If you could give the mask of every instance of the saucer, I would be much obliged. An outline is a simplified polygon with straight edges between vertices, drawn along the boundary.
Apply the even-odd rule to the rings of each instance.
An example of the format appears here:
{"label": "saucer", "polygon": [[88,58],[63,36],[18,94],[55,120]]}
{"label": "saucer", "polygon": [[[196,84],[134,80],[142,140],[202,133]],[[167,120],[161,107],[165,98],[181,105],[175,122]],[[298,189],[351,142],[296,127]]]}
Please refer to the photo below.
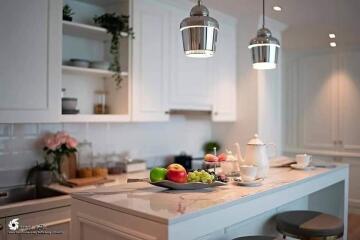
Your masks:
{"label": "saucer", "polygon": [[234,178],[234,180],[238,185],[243,186],[248,186],[250,187],[262,185],[261,184],[264,179],[263,178],[259,178],[252,181],[243,181],[242,182],[241,177],[237,177],[239,178]]}
{"label": "saucer", "polygon": [[290,167],[297,170],[302,170],[306,171],[309,170],[313,170],[314,168],[314,166],[310,166],[310,165],[305,167],[301,166],[300,166],[297,164],[291,164]]}

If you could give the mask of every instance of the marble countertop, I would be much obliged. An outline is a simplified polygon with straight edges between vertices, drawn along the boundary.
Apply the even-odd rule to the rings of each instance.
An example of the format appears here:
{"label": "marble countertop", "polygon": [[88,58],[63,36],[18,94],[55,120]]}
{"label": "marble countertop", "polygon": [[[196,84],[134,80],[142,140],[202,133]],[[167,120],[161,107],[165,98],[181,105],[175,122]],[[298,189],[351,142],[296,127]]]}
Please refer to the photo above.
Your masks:
{"label": "marble countertop", "polygon": [[262,185],[255,187],[242,187],[232,183],[227,184],[226,186],[195,191],[173,191],[154,186],[144,182],[140,182],[97,189],[89,191],[80,192],[72,194],[73,198],[116,210],[122,212],[167,224],[175,223],[208,211],[230,206],[234,204],[238,204],[242,201],[247,201],[284,188],[288,188],[292,186],[348,167],[347,165],[337,165],[337,168],[316,168],[307,171],[295,170],[288,168],[271,168],[269,172],[269,176],[263,181]]}

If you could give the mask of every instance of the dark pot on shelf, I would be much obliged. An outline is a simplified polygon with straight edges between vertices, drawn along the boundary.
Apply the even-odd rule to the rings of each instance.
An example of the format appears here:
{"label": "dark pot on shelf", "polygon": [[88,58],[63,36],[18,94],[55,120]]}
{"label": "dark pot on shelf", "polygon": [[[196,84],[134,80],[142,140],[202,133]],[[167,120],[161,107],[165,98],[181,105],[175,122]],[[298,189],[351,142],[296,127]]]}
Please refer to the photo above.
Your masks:
{"label": "dark pot on shelf", "polygon": [[73,16],[63,16],[63,20],[66,21],[70,21],[71,22],[73,18],[71,17]]}

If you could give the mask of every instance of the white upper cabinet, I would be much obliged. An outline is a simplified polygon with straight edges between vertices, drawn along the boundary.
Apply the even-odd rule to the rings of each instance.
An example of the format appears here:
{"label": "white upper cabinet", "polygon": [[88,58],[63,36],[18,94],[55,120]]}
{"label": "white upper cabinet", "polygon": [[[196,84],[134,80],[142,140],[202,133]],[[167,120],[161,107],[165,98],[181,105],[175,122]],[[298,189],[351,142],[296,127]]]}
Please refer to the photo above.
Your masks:
{"label": "white upper cabinet", "polygon": [[206,59],[200,58],[192,58],[185,56],[183,49],[182,38],[180,30],[180,24],[183,19],[189,16],[190,9],[175,8],[174,6],[171,16],[171,41],[173,44],[172,49],[169,50],[172,52],[172,57],[171,61],[172,65],[171,70],[171,78],[169,84],[169,105],[170,109],[191,110],[211,110],[212,101],[211,94],[212,85],[211,58]]}
{"label": "white upper cabinet", "polygon": [[[306,151],[313,151],[322,153],[351,156],[358,157],[360,152],[360,133],[358,125],[358,120],[360,117],[360,110],[358,106],[360,102],[360,70],[358,66],[360,59],[360,49],[352,49],[350,50],[342,50],[338,52],[315,53],[297,56],[295,60],[288,67],[288,73],[285,79],[290,83],[285,85],[286,97],[285,113],[286,125],[285,149],[296,152],[297,149],[302,149]],[[295,129],[296,125],[292,124],[293,122],[298,123],[298,129]]]}
{"label": "white upper cabinet", "polygon": [[298,97],[300,105],[299,112],[299,122],[301,130],[299,131],[300,143],[304,148],[327,149],[333,149],[337,136],[337,105],[336,84],[337,80],[336,73],[336,56],[329,53],[309,56],[302,58],[299,62],[299,92]]}
{"label": "white upper cabinet", "polygon": [[167,88],[170,77],[170,56],[169,52],[170,46],[170,12],[165,5],[161,4],[155,0],[137,0],[133,2],[133,25],[135,34],[135,38],[133,42],[133,56],[132,95],[132,119],[135,121],[167,121],[169,118],[167,100]]}
{"label": "white upper cabinet", "polygon": [[345,52],[341,54],[340,61],[339,86],[340,97],[339,102],[340,107],[339,108],[340,112],[339,117],[340,122],[339,126],[340,126],[339,136],[340,142],[340,146],[343,150],[348,151],[355,151],[360,152],[360,129],[359,125],[360,113],[360,70],[359,66],[360,58],[360,49],[353,49],[355,50]]}
{"label": "white upper cabinet", "polygon": [[[162,0],[133,0],[134,7],[133,23],[135,34],[135,38],[133,46],[132,107],[133,121],[165,121],[169,119],[168,110],[186,110],[213,111],[213,121],[236,121],[236,21],[229,17],[225,17],[226,21],[218,17],[220,21],[220,33],[217,51],[214,58],[202,59],[186,57],[183,51],[182,39],[180,29],[180,24],[183,19],[188,17],[192,4]],[[210,13],[216,12],[210,9]]]}
{"label": "white upper cabinet", "polygon": [[213,82],[212,87],[212,116],[213,121],[220,122],[236,121],[236,99],[237,101],[236,92],[236,62],[237,64],[236,57],[237,50],[236,41],[236,23],[229,23],[218,18],[220,26],[220,30],[218,38],[217,50],[212,60],[212,68],[211,72]]}
{"label": "white upper cabinet", "polygon": [[0,17],[0,28],[2,33],[0,37],[0,50],[1,54],[0,63],[0,122],[39,122],[56,120],[60,110],[61,70],[61,13],[62,5],[61,1],[55,0],[39,0],[35,1],[21,0],[1,0]]}

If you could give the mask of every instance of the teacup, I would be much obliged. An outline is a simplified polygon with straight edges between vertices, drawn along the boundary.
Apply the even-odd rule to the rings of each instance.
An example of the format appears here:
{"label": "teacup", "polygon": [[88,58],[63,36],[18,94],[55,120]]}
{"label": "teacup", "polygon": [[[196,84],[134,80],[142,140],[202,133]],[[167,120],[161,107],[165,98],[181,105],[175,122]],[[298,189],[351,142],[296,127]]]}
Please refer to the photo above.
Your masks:
{"label": "teacup", "polygon": [[247,182],[254,181],[256,179],[257,173],[257,167],[252,165],[241,165],[240,168],[240,174],[242,181]]}
{"label": "teacup", "polygon": [[298,166],[302,168],[306,168],[310,164],[312,157],[311,155],[303,154],[297,154],[296,157],[296,162]]}

